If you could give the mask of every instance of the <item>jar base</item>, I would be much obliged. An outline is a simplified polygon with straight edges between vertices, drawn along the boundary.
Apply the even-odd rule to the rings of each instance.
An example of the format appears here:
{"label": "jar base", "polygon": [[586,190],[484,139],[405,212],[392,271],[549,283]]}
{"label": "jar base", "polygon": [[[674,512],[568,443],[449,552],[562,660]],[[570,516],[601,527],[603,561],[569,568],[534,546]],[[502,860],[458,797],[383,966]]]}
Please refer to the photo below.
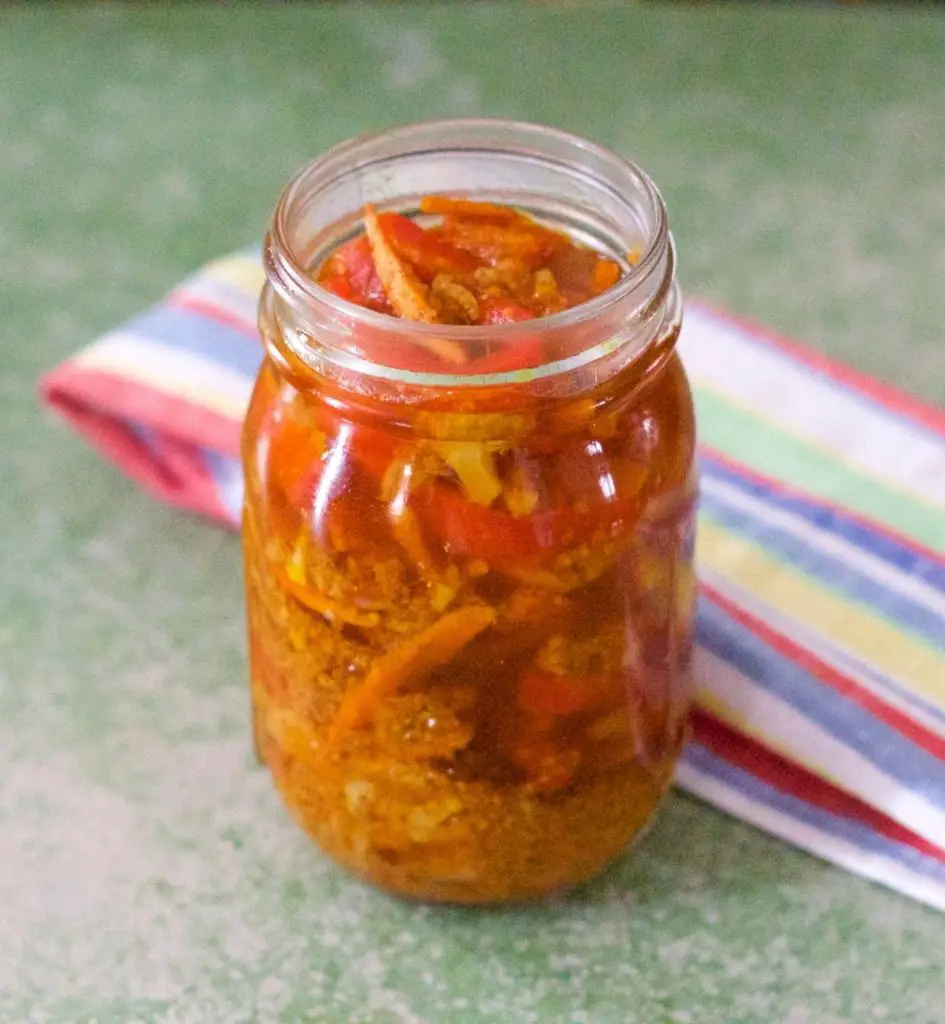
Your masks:
{"label": "jar base", "polygon": [[[365,843],[368,830],[360,830],[349,820],[342,822],[336,814],[321,814],[318,809],[338,805],[329,794],[319,800],[299,799],[299,789],[274,772],[277,790],[293,818],[320,849],[349,875],[393,897],[408,901],[454,906],[503,907],[532,904],[561,897],[599,876],[644,836],[671,786],[676,755],[656,772],[639,769],[632,775],[646,775],[645,801],[639,778],[623,784],[613,780],[570,798],[534,798],[529,801],[532,810],[516,828],[505,817],[504,828],[469,829],[466,840],[456,839],[452,845],[417,844],[398,850]],[[566,809],[566,799],[575,803]]]}

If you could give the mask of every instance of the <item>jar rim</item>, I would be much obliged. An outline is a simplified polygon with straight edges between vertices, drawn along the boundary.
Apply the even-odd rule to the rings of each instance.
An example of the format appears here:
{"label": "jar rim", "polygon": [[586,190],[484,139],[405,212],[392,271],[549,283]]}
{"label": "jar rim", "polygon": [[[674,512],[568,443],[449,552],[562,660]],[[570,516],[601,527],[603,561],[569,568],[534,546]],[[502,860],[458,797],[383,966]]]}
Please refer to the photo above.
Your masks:
{"label": "jar rim", "polygon": [[[565,167],[620,196],[619,184],[636,189],[647,203],[652,223],[637,261],[625,261],[625,273],[613,287],[578,305],[529,322],[527,331],[550,335],[588,326],[620,308],[620,319],[628,323],[644,319],[672,300],[675,283],[675,255],[663,199],[653,180],[637,164],[610,149],[566,131],[528,122],[489,118],[457,118],[408,123],[357,136],[337,144],[301,168],[287,184],[277,203],[263,252],[267,277],[276,293],[293,307],[316,312],[315,325],[323,329],[343,321],[345,335],[363,331],[386,337],[394,345],[399,337],[419,344],[436,338],[461,344],[511,343],[523,334],[523,324],[471,325],[440,325],[400,319],[346,301],[318,284],[292,238],[292,222],[306,196],[343,178],[400,158],[447,152],[487,153],[532,159]],[[432,383],[506,383],[569,371],[607,354],[627,339],[614,338],[608,347],[591,346],[574,357],[522,371],[476,375],[452,364],[444,374],[416,373],[397,368],[390,372],[373,360],[359,366],[344,356],[340,361],[369,375]],[[660,280],[640,302],[633,301],[657,272]],[[361,209],[347,213],[360,219]]]}

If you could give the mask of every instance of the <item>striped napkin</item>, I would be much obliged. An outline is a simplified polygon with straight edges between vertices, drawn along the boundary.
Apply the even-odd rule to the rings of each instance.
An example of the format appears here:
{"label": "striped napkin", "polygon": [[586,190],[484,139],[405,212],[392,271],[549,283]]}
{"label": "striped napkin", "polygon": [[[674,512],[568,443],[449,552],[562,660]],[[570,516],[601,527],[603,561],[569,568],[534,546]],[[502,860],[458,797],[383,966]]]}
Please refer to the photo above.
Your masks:
{"label": "striped napkin", "polygon": [[[677,772],[680,787],[798,847],[945,911],[945,415],[769,333],[691,302],[680,347],[695,390],[701,437],[702,493],[697,557],[701,582],[697,661],[699,705],[694,717],[694,737]],[[160,500],[210,515],[235,528],[239,520],[243,486],[238,457],[240,425],[261,356],[254,313],[263,274],[255,251],[216,261],[174,290],[165,301],[56,368],[40,383],[44,400],[96,447]]]}

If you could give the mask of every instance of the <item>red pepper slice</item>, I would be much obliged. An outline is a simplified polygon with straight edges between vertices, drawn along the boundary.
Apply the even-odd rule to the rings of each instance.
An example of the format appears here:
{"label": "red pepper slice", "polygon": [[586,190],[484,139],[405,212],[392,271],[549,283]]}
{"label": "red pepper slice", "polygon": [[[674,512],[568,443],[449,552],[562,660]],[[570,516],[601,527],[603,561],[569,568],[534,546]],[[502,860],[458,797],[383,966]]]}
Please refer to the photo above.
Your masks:
{"label": "red pepper slice", "polygon": [[[473,361],[472,369],[479,374],[508,372],[541,365],[543,358],[543,343],[537,335],[524,335],[513,342],[508,342],[496,351]],[[537,318],[533,311],[510,298],[498,296],[487,296],[479,300],[481,325],[497,325],[526,322]]]}
{"label": "red pepper slice", "polygon": [[376,311],[391,314],[392,310],[377,272],[369,241],[364,234],[342,245],[332,256],[327,267],[329,279],[345,275],[353,293],[351,301]]}
{"label": "red pepper slice", "polygon": [[[292,419],[287,419],[271,443],[269,459],[273,476],[295,507],[305,507],[313,494],[315,486],[322,473],[326,457],[320,446],[314,444],[311,431]],[[381,431],[348,421],[344,440],[346,461],[354,462],[373,478],[379,480],[388,469],[396,450],[396,441]],[[316,417],[330,447],[334,445],[344,423],[331,409],[323,408]]]}
{"label": "red pepper slice", "polygon": [[379,214],[378,219],[390,243],[401,257],[410,263],[414,271],[421,280],[429,282],[440,273],[460,277],[470,274],[481,265],[472,255],[430,232],[405,216],[394,213]]}
{"label": "red pepper slice", "polygon": [[310,424],[286,411],[275,423],[270,421],[267,466],[269,482],[294,506],[299,495],[300,482],[313,478],[313,473],[320,464],[322,442]]}
{"label": "red pepper slice", "polygon": [[349,428],[347,447],[356,461],[375,479],[380,479],[388,469],[396,452],[397,444],[396,439],[380,430],[365,426],[352,424]]}
{"label": "red pepper slice", "polygon": [[526,516],[517,516],[469,501],[447,484],[430,480],[416,491],[413,501],[422,521],[453,555],[483,559],[492,564],[523,564],[549,552],[562,551],[575,546],[599,528],[636,512],[636,502],[598,502],[584,509],[567,507],[536,512]]}
{"label": "red pepper slice", "polygon": [[490,562],[513,560],[526,560],[555,545],[552,537],[542,537],[537,516],[517,517],[468,501],[449,486],[435,482],[430,482],[418,489],[414,497],[420,518],[453,555],[483,558]]}
{"label": "red pepper slice", "polygon": [[470,365],[471,370],[479,374],[511,372],[540,366],[544,360],[544,346],[540,338],[532,335],[519,338],[496,351],[473,361]]}
{"label": "red pepper slice", "polygon": [[481,324],[494,325],[533,320],[537,317],[532,310],[512,299],[499,296],[489,296],[479,299],[480,315]]}
{"label": "red pepper slice", "polygon": [[320,278],[318,283],[327,290],[339,297],[353,303],[358,303],[358,298],[349,278],[345,275],[334,273]]}
{"label": "red pepper slice", "polygon": [[530,715],[560,717],[594,709],[605,703],[614,693],[616,679],[612,676],[606,675],[582,677],[561,676],[538,669],[531,669],[519,681],[517,699],[520,708]]}

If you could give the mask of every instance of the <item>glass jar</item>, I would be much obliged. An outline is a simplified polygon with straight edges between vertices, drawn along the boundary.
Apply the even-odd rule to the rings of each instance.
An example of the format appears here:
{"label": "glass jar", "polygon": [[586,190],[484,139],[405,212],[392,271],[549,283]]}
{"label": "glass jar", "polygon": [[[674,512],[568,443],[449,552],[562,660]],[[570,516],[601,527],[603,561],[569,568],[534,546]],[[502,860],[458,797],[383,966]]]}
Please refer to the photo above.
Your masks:
{"label": "glass jar", "polygon": [[[246,421],[244,539],[255,741],[289,810],[321,848],[351,872],[395,894],[462,904],[534,899],[590,878],[616,857],[650,819],[667,788],[686,733],[693,606],[694,424],[689,384],[674,348],[682,314],[664,205],[653,183],[633,164],[578,137],[527,124],[480,120],[421,123],[342,144],[304,168],[281,195],[267,239],[260,326],[266,352]],[[347,303],[314,283],[310,271],[359,229],[363,204],[414,215],[428,193],[447,193],[515,205],[618,261],[626,274],[615,286],[580,306],[525,324],[455,327],[408,322]],[[460,360],[417,369],[417,347],[495,356],[473,376]]]}

